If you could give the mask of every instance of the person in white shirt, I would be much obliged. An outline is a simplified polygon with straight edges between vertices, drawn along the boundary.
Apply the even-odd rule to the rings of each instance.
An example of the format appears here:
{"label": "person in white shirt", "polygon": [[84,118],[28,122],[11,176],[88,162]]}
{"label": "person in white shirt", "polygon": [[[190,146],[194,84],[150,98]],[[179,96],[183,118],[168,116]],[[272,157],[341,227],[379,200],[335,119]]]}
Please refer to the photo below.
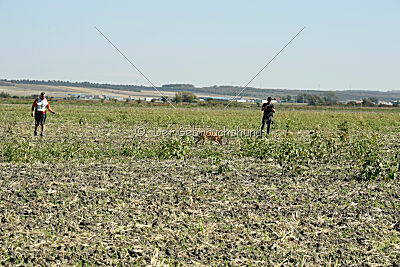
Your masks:
{"label": "person in white shirt", "polygon": [[35,119],[35,123],[34,134],[36,137],[37,133],[37,129],[40,123],[41,127],[41,132],[40,136],[43,136],[45,128],[46,114],[46,109],[48,109],[51,113],[56,114],[50,107],[49,103],[45,96],[45,92],[41,92],[40,97],[37,98],[32,105],[32,109],[31,114]]}

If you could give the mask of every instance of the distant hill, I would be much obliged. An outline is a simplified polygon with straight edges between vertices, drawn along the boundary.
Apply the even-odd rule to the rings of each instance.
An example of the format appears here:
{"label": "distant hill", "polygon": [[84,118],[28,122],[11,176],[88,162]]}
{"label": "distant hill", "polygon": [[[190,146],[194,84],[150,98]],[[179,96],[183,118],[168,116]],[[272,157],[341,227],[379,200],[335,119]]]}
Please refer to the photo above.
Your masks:
{"label": "distant hill", "polygon": [[[0,86],[11,86],[15,85],[28,84],[52,86],[62,86],[84,88],[109,89],[136,92],[140,92],[143,90],[153,90],[152,86],[134,85],[111,84],[84,82],[75,82],[55,80],[30,80],[26,79],[20,80],[14,80],[0,79]],[[196,94],[209,95],[235,96],[244,88],[236,86],[222,86],[196,87],[191,84],[167,84],[156,88],[161,92],[171,92],[188,91]],[[293,97],[305,93],[315,95],[322,95],[327,91],[319,90],[281,89],[273,88],[260,88],[248,87],[239,95],[242,97],[264,99],[269,96],[274,97],[283,97],[289,95]],[[331,90],[335,91],[340,101],[355,100],[360,100],[363,98],[377,98],[384,101],[392,101],[400,99],[400,90],[382,91],[358,90]]]}
{"label": "distant hill", "polygon": [[145,89],[149,88],[144,86],[128,85],[121,85],[105,84],[86,82],[75,82],[55,80],[18,80],[12,80],[2,79],[0,81],[0,85],[4,85],[23,84],[45,85],[50,86],[66,86],[70,87],[93,88],[99,88],[110,89],[130,91],[134,91],[138,92]]}
{"label": "distant hill", "polygon": [[[283,97],[288,95],[295,96],[305,93],[315,95],[323,95],[326,90],[281,89],[273,88],[263,89],[259,88],[249,87],[244,90],[239,96],[264,99],[269,96],[274,97]],[[360,100],[363,98],[371,98],[375,97],[380,100],[389,101],[400,99],[400,90],[395,90],[383,92],[381,91],[357,90],[331,90],[335,91],[340,101],[353,100]],[[185,85],[177,85],[173,86],[165,85],[161,89],[168,88],[169,91],[181,91],[181,90],[204,94],[223,95],[235,96],[244,88],[235,86],[217,86],[197,88],[192,85],[189,86]]]}

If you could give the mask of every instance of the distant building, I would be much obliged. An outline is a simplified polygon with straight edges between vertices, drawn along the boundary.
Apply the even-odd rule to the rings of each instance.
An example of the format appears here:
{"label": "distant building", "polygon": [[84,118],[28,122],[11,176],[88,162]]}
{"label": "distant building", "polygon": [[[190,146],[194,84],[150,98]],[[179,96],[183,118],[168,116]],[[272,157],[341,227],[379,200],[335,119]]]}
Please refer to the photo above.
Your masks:
{"label": "distant building", "polygon": [[393,103],[391,102],[383,101],[379,100],[378,103],[378,105],[391,106],[393,106]]}
{"label": "distant building", "polygon": [[340,103],[348,104],[351,103],[358,104],[362,104],[362,101],[358,100],[347,100],[345,101],[340,101]]}
{"label": "distant building", "polygon": [[115,95],[103,95],[103,99],[108,100],[113,100],[115,99],[121,101],[123,100],[123,98],[119,96]]}

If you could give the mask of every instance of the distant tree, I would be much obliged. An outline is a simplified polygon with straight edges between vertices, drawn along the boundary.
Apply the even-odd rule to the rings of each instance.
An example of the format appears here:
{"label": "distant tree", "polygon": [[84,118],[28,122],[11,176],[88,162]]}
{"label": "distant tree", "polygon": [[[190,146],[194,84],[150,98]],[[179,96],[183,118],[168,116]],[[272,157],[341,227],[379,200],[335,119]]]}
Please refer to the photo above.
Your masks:
{"label": "distant tree", "polygon": [[175,95],[174,101],[177,103],[182,102],[193,103],[198,101],[198,98],[194,93],[190,92],[183,91],[181,92],[177,92]]}
{"label": "distant tree", "polygon": [[7,93],[3,92],[0,93],[0,98],[11,98],[11,95]]}
{"label": "distant tree", "polygon": [[325,99],[322,97],[323,96],[306,93],[301,93],[296,97],[297,99],[297,103],[307,103],[310,105],[322,105],[326,104],[326,103]]}
{"label": "distant tree", "polygon": [[372,100],[370,101],[377,105],[378,103],[379,105],[379,98],[377,97],[371,97],[368,99]]}
{"label": "distant tree", "polygon": [[367,106],[374,106],[374,104],[371,100],[370,98],[364,98],[362,102],[362,105]]}
{"label": "distant tree", "polygon": [[283,101],[290,102],[290,101],[292,98],[293,97],[289,95],[284,95],[286,96],[282,96],[281,100],[282,98]]}
{"label": "distant tree", "polygon": [[310,103],[311,99],[313,95],[306,93],[301,93],[297,95],[296,100],[297,103]]}
{"label": "distant tree", "polygon": [[321,96],[317,95],[311,95],[308,103],[310,104],[308,105],[324,105],[325,103],[325,101]]}
{"label": "distant tree", "polygon": [[206,100],[208,104],[214,104],[215,102],[213,98],[207,98]]}
{"label": "distant tree", "polygon": [[323,97],[324,101],[328,104],[335,104],[339,101],[339,97],[337,96],[336,92],[332,91],[327,91],[323,93]]}
{"label": "distant tree", "polygon": [[172,100],[177,103],[183,102],[183,92],[179,92],[175,93],[175,98]]}

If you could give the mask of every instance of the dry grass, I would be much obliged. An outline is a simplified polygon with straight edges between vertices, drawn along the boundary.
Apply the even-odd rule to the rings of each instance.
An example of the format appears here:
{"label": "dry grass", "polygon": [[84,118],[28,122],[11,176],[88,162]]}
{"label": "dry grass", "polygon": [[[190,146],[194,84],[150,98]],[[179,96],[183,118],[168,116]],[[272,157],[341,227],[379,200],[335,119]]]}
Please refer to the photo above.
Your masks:
{"label": "dry grass", "polygon": [[[398,169],[389,164],[398,164],[399,147],[398,142],[398,113],[350,113],[346,111],[333,111],[320,113],[323,118],[313,118],[314,111],[283,111],[277,121],[301,119],[306,123],[302,126],[295,120],[291,123],[277,125],[270,141],[230,137],[229,144],[221,147],[213,144],[195,147],[190,137],[176,143],[170,142],[165,150],[160,149],[168,138],[155,137],[150,134],[142,138],[136,137],[134,129],[139,126],[149,128],[158,125],[167,129],[185,127],[192,121],[197,120],[199,126],[222,127],[227,120],[243,127],[258,123],[258,116],[246,110],[231,111],[227,114],[220,110],[211,111],[207,120],[200,120],[207,110],[180,110],[180,117],[172,117],[173,110],[148,108],[144,110],[116,107],[112,113],[89,106],[67,112],[71,107],[61,105],[57,107],[61,117],[49,116],[48,122],[49,131],[43,139],[31,136],[29,113],[25,114],[25,106],[3,105],[0,109],[3,115],[0,119],[6,127],[1,128],[0,197],[0,263],[7,265],[25,264],[42,265],[177,265],[349,265],[396,265],[400,259],[400,191]],[[378,165],[363,166],[373,149],[379,149],[379,156],[374,157]],[[370,178],[366,176],[370,166],[375,169],[383,165],[381,172]],[[50,151],[34,157],[41,146]],[[395,172],[394,178],[387,177],[389,165]],[[344,117],[349,121],[347,137],[345,125],[341,125]],[[323,129],[318,121],[323,119],[330,120]],[[371,123],[377,116],[384,119],[376,125]],[[243,123],[237,114],[251,118]],[[16,156],[8,157],[4,149]],[[360,123],[365,131],[358,129]]]}

